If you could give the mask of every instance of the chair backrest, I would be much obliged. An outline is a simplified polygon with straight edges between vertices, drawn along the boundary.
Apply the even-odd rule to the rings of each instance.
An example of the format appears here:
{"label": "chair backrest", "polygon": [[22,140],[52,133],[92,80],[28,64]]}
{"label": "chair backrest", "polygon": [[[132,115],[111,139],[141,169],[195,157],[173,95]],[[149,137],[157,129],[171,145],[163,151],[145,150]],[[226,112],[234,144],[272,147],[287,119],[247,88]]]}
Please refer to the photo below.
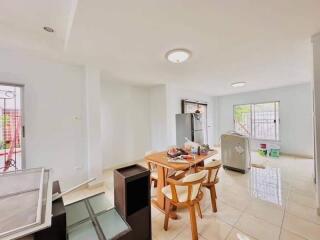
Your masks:
{"label": "chair backrest", "polygon": [[192,201],[198,196],[201,186],[201,185],[204,180],[206,176],[206,171],[201,171],[203,172],[200,172],[188,175],[181,180],[183,181],[179,181],[169,178],[168,177],[167,181],[170,185],[172,196],[172,200],[176,202],[183,202]]}
{"label": "chair backrest", "polygon": [[207,172],[207,181],[206,179],[205,183],[210,183],[214,182],[217,176],[219,170],[221,166],[221,161],[219,160],[214,160],[207,164],[203,167],[199,167],[200,170],[203,170]]}
{"label": "chair backrest", "polygon": [[[156,169],[156,165],[152,163],[148,162],[147,166],[148,164],[148,169],[151,171]],[[145,153],[145,157],[152,154],[159,152],[155,150],[151,150],[146,152]]]}
{"label": "chair backrest", "polygon": [[205,178],[207,174],[205,171],[200,171],[202,172],[195,173],[188,175],[181,180],[185,183],[191,183],[190,187],[189,185],[188,188],[188,200],[194,200],[197,196],[199,192],[201,185]]}

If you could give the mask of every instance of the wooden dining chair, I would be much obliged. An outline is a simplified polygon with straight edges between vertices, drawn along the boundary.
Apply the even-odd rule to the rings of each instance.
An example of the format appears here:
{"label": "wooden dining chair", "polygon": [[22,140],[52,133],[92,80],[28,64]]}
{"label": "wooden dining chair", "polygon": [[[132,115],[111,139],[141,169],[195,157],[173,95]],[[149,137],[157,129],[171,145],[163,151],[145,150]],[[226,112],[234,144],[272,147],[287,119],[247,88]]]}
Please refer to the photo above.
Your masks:
{"label": "wooden dining chair", "polygon": [[[157,165],[153,163],[149,162],[147,162],[148,169],[150,170],[150,185],[151,187],[153,182],[155,189],[157,186],[158,180],[158,176]],[[186,172],[185,171],[177,170],[179,171],[170,170],[169,172],[169,169],[167,174],[165,174],[175,179],[180,179],[184,177]],[[152,154],[156,153],[159,151],[152,150],[151,151],[147,151],[145,154],[145,157]]]}
{"label": "wooden dining chair", "polygon": [[214,160],[207,164],[206,164],[202,167],[197,167],[197,172],[199,172],[206,171],[207,175],[206,178],[203,183],[202,186],[208,188],[210,191],[212,208],[213,212],[217,212],[217,205],[216,201],[217,197],[215,186],[219,181],[218,172],[221,166],[221,161],[219,160]]}
{"label": "wooden dining chair", "polygon": [[183,208],[188,208],[189,210],[190,219],[192,235],[192,240],[197,240],[198,236],[197,225],[195,211],[197,210],[199,217],[202,218],[202,215],[199,203],[203,196],[203,194],[201,190],[201,186],[206,177],[206,171],[200,171],[202,172],[195,173],[188,175],[179,181],[168,177],[167,181],[168,185],[163,188],[162,191],[166,198],[165,217],[164,224],[164,228],[167,232],[168,228],[170,210],[172,207]]}
{"label": "wooden dining chair", "polygon": [[[150,185],[151,187],[153,182],[154,184],[155,189],[157,187],[158,177],[157,167],[156,164],[150,163],[152,162],[147,162],[148,169],[150,170]],[[145,154],[145,157],[152,154],[157,153],[157,151],[153,150],[149,151],[148,150]]]}

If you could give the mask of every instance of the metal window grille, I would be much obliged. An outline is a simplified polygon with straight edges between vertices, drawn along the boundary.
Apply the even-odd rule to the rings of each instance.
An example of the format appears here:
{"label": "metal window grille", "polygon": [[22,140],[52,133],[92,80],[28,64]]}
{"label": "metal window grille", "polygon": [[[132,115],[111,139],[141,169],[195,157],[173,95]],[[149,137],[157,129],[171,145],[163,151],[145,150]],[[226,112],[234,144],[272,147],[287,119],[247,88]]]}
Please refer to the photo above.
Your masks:
{"label": "metal window grille", "polygon": [[277,102],[272,102],[252,104],[234,105],[234,130],[242,134],[255,139],[280,141],[279,130],[280,123],[279,112],[279,106],[280,102],[276,101]]}

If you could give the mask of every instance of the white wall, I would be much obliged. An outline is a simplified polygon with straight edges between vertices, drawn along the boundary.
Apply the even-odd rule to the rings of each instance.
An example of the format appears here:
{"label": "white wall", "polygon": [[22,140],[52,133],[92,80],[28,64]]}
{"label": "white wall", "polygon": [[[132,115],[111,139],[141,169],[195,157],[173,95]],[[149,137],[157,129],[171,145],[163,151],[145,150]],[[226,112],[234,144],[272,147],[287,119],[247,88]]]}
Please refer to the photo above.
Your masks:
{"label": "white wall", "polygon": [[280,141],[281,151],[285,153],[301,155],[312,157],[313,155],[313,138],[312,115],[312,92],[310,84],[301,84],[303,85],[298,85],[279,88],[252,92],[240,94],[224,96],[218,98],[219,104],[219,125],[220,135],[225,132],[233,129],[233,105],[238,104],[255,103],[273,101],[280,101]]}
{"label": "white wall", "polygon": [[150,111],[150,121],[151,141],[151,149],[158,151],[166,149],[168,145],[167,144],[167,90],[165,85],[155,86],[150,88],[150,106],[149,104]]}
{"label": "white wall", "polygon": [[60,180],[62,188],[64,189],[78,183],[87,177],[87,167],[85,147],[85,136],[84,88],[84,70],[82,67],[62,64],[47,60],[22,52],[18,53],[5,49],[0,49],[0,82],[16,83],[25,85],[24,92],[24,100],[26,135],[26,167],[38,167],[43,166],[54,169],[54,178]]}
{"label": "white wall", "polygon": [[149,102],[149,88],[137,87],[124,83],[112,81],[108,81],[104,79],[101,83],[101,97],[102,101],[101,106],[101,131],[104,167],[107,168],[126,163],[143,159],[145,152],[151,149],[150,125]]}
{"label": "white wall", "polygon": [[[88,178],[87,134],[86,107],[86,93],[85,89],[86,71],[85,66],[76,66],[45,59],[38,56],[22,52],[17,53],[6,49],[0,49],[0,82],[24,84],[26,140],[26,167],[45,167],[54,169],[54,178],[60,180],[63,190]],[[149,89],[131,86],[126,84],[102,81],[101,86],[101,128],[103,163],[104,168],[137,160],[143,158],[145,151],[151,149],[150,136]]]}
{"label": "white wall", "polygon": [[86,66],[85,70],[86,72],[85,86],[86,118],[86,127],[87,131],[86,138],[87,151],[88,171],[88,178],[96,178],[95,182],[89,184],[93,185],[101,183],[103,176],[103,160],[102,156],[101,135],[101,78],[101,74],[100,70],[94,67],[90,66]]}

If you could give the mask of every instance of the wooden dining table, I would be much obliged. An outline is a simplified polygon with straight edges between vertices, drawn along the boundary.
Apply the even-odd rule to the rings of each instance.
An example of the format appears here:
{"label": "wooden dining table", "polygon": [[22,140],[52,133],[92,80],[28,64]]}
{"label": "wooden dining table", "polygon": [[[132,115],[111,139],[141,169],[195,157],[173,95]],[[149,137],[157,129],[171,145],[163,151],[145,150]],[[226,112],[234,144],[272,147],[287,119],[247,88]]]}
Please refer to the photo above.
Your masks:
{"label": "wooden dining table", "polygon": [[[162,188],[167,185],[166,180],[170,171],[170,170],[179,171],[179,170],[186,171],[193,168],[197,165],[202,165],[205,160],[210,158],[218,153],[214,149],[213,151],[209,151],[207,155],[199,155],[195,154],[192,159],[187,160],[188,163],[179,163],[169,162],[169,158],[166,151],[154,153],[149,155],[145,156],[145,161],[156,165],[157,167],[158,177],[156,194],[156,198],[152,200],[152,204],[161,211],[165,213],[165,205],[166,203],[164,194],[162,192]],[[170,216],[171,218],[176,219],[177,215],[173,212]]]}

